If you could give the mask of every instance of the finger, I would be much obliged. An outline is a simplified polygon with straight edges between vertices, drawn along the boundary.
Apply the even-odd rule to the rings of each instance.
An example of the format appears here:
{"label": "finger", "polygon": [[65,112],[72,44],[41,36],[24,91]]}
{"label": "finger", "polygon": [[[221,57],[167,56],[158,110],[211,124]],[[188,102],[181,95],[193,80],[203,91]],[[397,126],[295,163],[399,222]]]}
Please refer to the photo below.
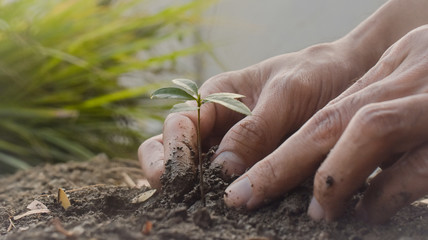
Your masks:
{"label": "finger", "polygon": [[243,207],[249,209],[254,209],[292,189],[308,177],[315,172],[317,166],[322,157],[319,153],[319,149],[308,147],[306,140],[310,138],[293,135],[279,148],[262,160],[258,162],[240,177],[231,184],[225,191],[224,199],[227,206],[238,208]]}
{"label": "finger", "polygon": [[[379,60],[376,65],[372,68],[360,79],[335,99],[328,104],[333,104],[353,94],[354,94],[370,85],[387,78],[393,81],[396,79],[401,79],[407,82],[402,86],[413,87],[414,84],[418,84],[421,82],[426,82],[426,76],[425,72],[427,61],[425,55],[420,53],[425,51],[425,45],[426,37],[420,39],[420,31],[426,31],[427,27],[423,28],[419,28],[412,31],[398,41],[388,49]],[[427,92],[422,87],[419,92]],[[413,81],[408,81],[410,77]]]}
{"label": "finger", "polygon": [[387,50],[379,60],[375,66],[370,69],[370,70],[351,86],[342,93],[336,98],[332,100],[329,104],[333,104],[340,101],[346,97],[351,95],[361,90],[366,88],[366,87],[383,79],[397,71],[398,66],[401,64],[406,56],[404,53],[395,47],[392,47]]}
{"label": "finger", "polygon": [[197,147],[197,142],[196,127],[194,123],[191,118],[184,114],[180,113],[174,113],[168,115],[164,123],[163,137],[164,155],[164,159],[165,163],[170,160],[175,162],[179,162],[184,164],[191,168],[194,168],[197,162],[197,157],[198,152]]}
{"label": "finger", "polygon": [[[221,165],[224,172],[228,175],[240,175],[250,166],[265,156],[268,152],[273,150],[279,143],[280,139],[282,138],[282,134],[273,134],[270,130],[269,124],[265,117],[261,117],[258,113],[251,116],[247,117],[235,125],[225,136],[221,142],[218,149],[213,162],[216,165]],[[272,128],[276,129],[279,125],[275,124]],[[282,129],[277,129],[278,132],[283,131]]]}
{"label": "finger", "polygon": [[354,110],[358,108],[358,104],[351,105],[354,101],[341,101],[340,104],[333,105],[323,109],[316,114],[300,129],[283,143],[274,151],[262,160],[258,162],[227,188],[224,200],[229,207],[245,207],[251,209],[259,206],[270,199],[275,198],[295,187],[314,173],[325,156],[339,138],[344,128],[351,117]]}
{"label": "finger", "polygon": [[146,140],[139,148],[138,151],[138,155],[139,159],[143,172],[144,176],[146,177],[152,188],[160,188],[161,184],[160,183],[160,177],[164,171],[164,151],[162,139],[162,135],[158,135]]}
{"label": "finger", "polygon": [[388,169],[377,175],[372,181],[363,198],[357,205],[356,210],[357,216],[366,222],[377,223],[383,223],[393,215],[401,208],[422,197],[428,193],[428,143],[403,156],[398,162]]}
{"label": "finger", "polygon": [[[220,144],[214,159],[214,163],[222,165],[225,172],[229,175],[239,175],[272,152],[278,147],[284,138],[303,124],[316,110],[319,99],[318,85],[314,84],[310,87],[304,85],[301,76],[296,76],[291,74],[288,76],[277,77],[274,79],[270,79],[263,90],[255,107],[252,112],[252,115],[245,118],[233,126],[225,135]],[[304,107],[300,108],[301,104],[297,104],[293,99],[299,99],[299,103],[305,103]]]}
{"label": "finger", "polygon": [[356,190],[364,183],[366,178],[383,162],[398,153],[407,151],[427,140],[428,130],[428,93],[369,105],[361,109],[354,117],[339,140],[317,172],[314,182],[314,200],[309,209],[309,215],[315,219],[333,220],[342,214],[346,203]]}
{"label": "finger", "polygon": [[[262,204],[265,200],[277,197],[293,188],[312,175],[325,157],[330,151],[339,139],[351,119],[360,108],[372,102],[378,102],[398,98],[409,95],[418,90],[416,86],[406,88],[402,87],[398,84],[390,89],[390,91],[385,91],[386,86],[383,84],[369,85],[365,90],[357,94],[351,95],[334,104],[328,106],[316,113],[304,126],[272,153],[256,164],[240,178],[230,185],[226,192],[225,200],[228,206],[254,208]],[[237,184],[241,179],[247,179],[245,187]]]}
{"label": "finger", "polygon": [[[403,51],[394,45],[387,49],[376,64],[365,74],[352,85],[338,96],[338,97],[330,101],[328,105],[334,104],[351,95],[356,93],[361,90],[366,88],[366,87],[383,79],[392,74],[403,61],[406,55]],[[402,57],[396,57],[400,55]]]}

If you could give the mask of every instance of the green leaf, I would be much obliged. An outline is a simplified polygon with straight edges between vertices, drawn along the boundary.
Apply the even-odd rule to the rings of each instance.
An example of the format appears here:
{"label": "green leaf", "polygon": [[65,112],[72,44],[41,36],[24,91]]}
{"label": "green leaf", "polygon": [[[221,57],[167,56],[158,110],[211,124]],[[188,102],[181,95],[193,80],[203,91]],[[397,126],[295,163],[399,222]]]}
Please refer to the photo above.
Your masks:
{"label": "green leaf", "polygon": [[198,94],[198,88],[197,84],[193,81],[188,79],[173,79],[172,82],[187,92],[195,98],[197,98]]}
{"label": "green leaf", "polygon": [[193,106],[189,105],[186,103],[177,103],[179,104],[175,104],[172,108],[170,112],[172,113],[176,112],[193,111],[198,110],[198,107],[197,106]]}
{"label": "green leaf", "polygon": [[235,99],[240,98],[244,98],[245,96],[240,94],[232,93],[214,93],[209,95],[204,99],[209,98],[213,98],[211,97],[220,98],[226,97],[224,98],[231,98]]}
{"label": "green leaf", "polygon": [[154,98],[164,98],[171,99],[190,100],[196,100],[196,98],[188,93],[184,90],[180,88],[172,87],[168,87],[166,88],[162,88],[155,91],[151,96],[152,100]]}
{"label": "green leaf", "polygon": [[204,100],[204,102],[212,102],[220,104],[234,111],[247,115],[251,115],[251,111],[246,105],[232,97],[228,97],[221,94],[214,94],[207,96]]}

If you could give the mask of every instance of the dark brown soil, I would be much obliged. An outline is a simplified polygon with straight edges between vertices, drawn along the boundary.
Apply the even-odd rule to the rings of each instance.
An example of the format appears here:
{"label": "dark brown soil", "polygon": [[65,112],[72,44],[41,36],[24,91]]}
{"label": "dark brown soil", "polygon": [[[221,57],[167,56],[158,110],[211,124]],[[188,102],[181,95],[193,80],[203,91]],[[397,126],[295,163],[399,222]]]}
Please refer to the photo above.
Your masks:
{"label": "dark brown soil", "polygon": [[[205,175],[210,178],[206,182],[206,207],[203,207],[199,197],[199,187],[192,170],[177,172],[173,162],[169,162],[167,169],[168,175],[162,179],[168,187],[141,203],[131,203],[132,199],[149,189],[145,187],[139,188],[126,186],[123,175],[127,175],[135,181],[143,178],[137,161],[125,160],[110,161],[102,154],[88,162],[48,165],[17,173],[11,176],[0,179],[0,239],[100,239],[242,239],[253,240],[276,239],[399,239],[428,239],[428,205],[418,202],[402,210],[386,224],[378,226],[370,226],[356,220],[350,211],[341,219],[335,223],[313,222],[307,217],[306,212],[312,191],[310,182],[299,187],[282,198],[258,210],[250,212],[228,209],[222,201],[224,190],[229,183],[219,177],[220,169],[216,168],[206,171]],[[27,211],[26,206],[35,199],[45,204],[51,213],[33,214],[14,221],[12,217]],[[65,211],[56,201],[58,187],[64,188],[69,196],[72,206]]]}

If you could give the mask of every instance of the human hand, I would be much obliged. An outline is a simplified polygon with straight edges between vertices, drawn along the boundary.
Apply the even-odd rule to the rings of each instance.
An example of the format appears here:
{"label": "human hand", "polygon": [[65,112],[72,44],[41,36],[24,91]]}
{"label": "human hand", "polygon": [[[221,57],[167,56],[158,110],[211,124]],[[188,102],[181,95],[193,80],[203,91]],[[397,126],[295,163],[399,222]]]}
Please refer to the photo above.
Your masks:
{"label": "human hand", "polygon": [[[356,215],[368,222],[379,223],[386,221],[402,207],[409,204],[428,193],[428,33],[428,24],[412,31],[391,47],[376,65],[360,80],[328,106],[337,111],[331,124],[342,130],[338,130],[334,147],[317,172],[314,184],[314,191],[315,199],[309,208],[309,213],[312,218],[331,220],[341,215],[346,202],[364,182],[371,172],[378,166],[383,167],[383,171],[374,178],[363,197],[356,206]],[[332,184],[327,183],[329,179],[335,179]]]}
{"label": "human hand", "polygon": [[367,178],[379,165],[387,168],[375,177],[356,209],[359,216],[370,222],[383,222],[403,206],[428,193],[428,38],[428,25],[412,31],[387,50],[377,64],[366,73],[363,77],[312,117],[293,135],[273,152],[255,165],[226,189],[225,201],[228,206],[254,208],[259,206],[269,199],[274,198],[293,188],[316,172],[314,184],[314,196],[308,211],[309,215],[315,219],[333,220],[343,213],[346,203]]}
{"label": "human hand", "polygon": [[[201,136],[206,147],[219,144],[219,148],[214,157],[214,163],[223,165],[224,172],[230,175],[235,174],[241,174],[255,163],[269,154],[280,144],[282,140],[293,133],[310,117],[319,109],[349,86],[365,69],[357,68],[360,57],[349,53],[352,48],[344,38],[333,43],[314,46],[296,53],[287,54],[272,58],[243,70],[221,74],[207,81],[200,89],[202,97],[215,92],[230,92],[237,93],[247,96],[241,100],[252,110],[252,115],[245,118],[241,115],[230,111],[221,106],[212,104],[204,104],[201,109]],[[144,173],[153,187],[160,188],[160,183],[159,179],[164,170],[164,164],[168,158],[174,159],[177,154],[172,154],[179,149],[184,152],[179,155],[185,155],[180,159],[188,159],[188,164],[192,164],[191,152],[196,150],[196,138],[195,129],[197,118],[195,112],[172,113],[165,119],[163,134],[147,140],[139,147],[139,157]]]}

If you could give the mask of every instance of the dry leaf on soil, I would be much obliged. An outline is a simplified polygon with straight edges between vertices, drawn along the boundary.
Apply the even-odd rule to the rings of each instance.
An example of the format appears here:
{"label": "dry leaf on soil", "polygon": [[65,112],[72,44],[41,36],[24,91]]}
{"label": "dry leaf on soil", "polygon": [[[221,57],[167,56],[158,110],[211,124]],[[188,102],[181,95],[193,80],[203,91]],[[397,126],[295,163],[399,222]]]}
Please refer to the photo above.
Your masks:
{"label": "dry leaf on soil", "polygon": [[35,200],[31,202],[27,207],[27,209],[33,210],[40,209],[48,209],[43,203],[37,200]]}
{"label": "dry leaf on soil", "polygon": [[153,190],[149,190],[144,192],[138,196],[131,200],[131,203],[141,203],[146,201],[155,194],[156,190],[157,189],[151,189]]}
{"label": "dry leaf on soil", "polygon": [[31,210],[13,217],[13,220],[17,220],[26,216],[33,215],[33,214],[50,213],[50,211],[44,204],[37,200],[33,200],[26,208]]}
{"label": "dry leaf on soil", "polygon": [[48,209],[37,209],[35,210],[31,210],[19,215],[13,217],[14,220],[17,220],[26,216],[32,215],[35,214],[46,213],[50,213],[50,210]]}
{"label": "dry leaf on soil", "polygon": [[68,198],[68,197],[62,188],[59,188],[58,191],[58,195],[57,199],[60,204],[61,202],[61,206],[66,210],[71,206],[71,204]]}

